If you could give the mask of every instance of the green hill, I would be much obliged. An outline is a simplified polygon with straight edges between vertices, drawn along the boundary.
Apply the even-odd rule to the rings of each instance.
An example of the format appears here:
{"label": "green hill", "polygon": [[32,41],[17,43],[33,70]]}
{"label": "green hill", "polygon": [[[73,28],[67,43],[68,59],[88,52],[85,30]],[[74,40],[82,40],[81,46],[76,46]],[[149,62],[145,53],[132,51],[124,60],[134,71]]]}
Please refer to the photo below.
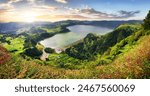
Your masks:
{"label": "green hill", "polygon": [[[99,78],[135,78],[133,79],[140,78],[144,79],[146,78],[150,78],[150,43],[149,45],[150,39],[150,12],[149,12],[142,25],[138,24],[123,24],[118,27],[112,32],[102,36],[95,35],[90,33],[82,40],[78,43],[73,45],[64,52],[65,53],[57,54],[52,52],[46,61],[42,61],[37,58],[32,58],[32,56],[26,57],[26,54],[23,54],[24,52],[29,53],[34,53],[34,52],[38,53],[43,47],[39,45],[34,46],[31,50],[24,49],[25,41],[25,35],[16,37],[2,36],[1,35],[0,40],[3,40],[2,45],[0,48],[0,78],[77,78],[84,79],[88,78],[92,79]],[[17,43],[18,47],[13,45]],[[1,47],[4,46],[5,48]]]}
{"label": "green hill", "polygon": [[84,40],[77,44],[72,46],[71,47],[66,49],[66,53],[70,56],[75,57],[73,58],[84,59],[89,59],[94,57],[95,55],[100,54],[102,55],[107,49],[111,47],[125,38],[129,36],[138,30],[140,27],[139,25],[135,25],[123,24],[125,25],[121,25],[114,30],[114,31],[103,36],[98,36],[94,34],[91,33],[87,35],[84,39]]}

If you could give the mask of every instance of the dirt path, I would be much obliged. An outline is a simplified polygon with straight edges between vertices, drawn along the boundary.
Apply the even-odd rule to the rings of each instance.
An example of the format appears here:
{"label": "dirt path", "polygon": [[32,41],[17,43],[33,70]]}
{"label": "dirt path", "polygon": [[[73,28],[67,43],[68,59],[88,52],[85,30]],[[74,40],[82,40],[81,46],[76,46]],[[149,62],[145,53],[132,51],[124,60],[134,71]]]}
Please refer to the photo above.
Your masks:
{"label": "dirt path", "polygon": [[43,53],[41,57],[40,58],[41,60],[46,61],[46,60],[49,56],[51,54],[46,53],[43,49]]}

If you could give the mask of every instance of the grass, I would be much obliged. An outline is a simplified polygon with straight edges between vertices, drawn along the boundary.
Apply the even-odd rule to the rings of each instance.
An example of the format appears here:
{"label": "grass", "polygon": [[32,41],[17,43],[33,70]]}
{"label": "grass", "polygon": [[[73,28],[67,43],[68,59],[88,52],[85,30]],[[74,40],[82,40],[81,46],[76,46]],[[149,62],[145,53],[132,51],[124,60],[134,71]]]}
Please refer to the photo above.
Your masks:
{"label": "grass", "polygon": [[102,66],[98,66],[97,69],[100,73],[99,74],[99,78],[145,78],[150,76],[150,72],[148,71],[147,73],[147,70],[150,70],[149,63],[145,63],[150,61],[150,45],[147,43],[150,42],[150,36],[145,36],[139,41],[140,43],[140,44],[135,46],[135,47],[128,52],[117,58],[113,63],[106,65]]}
{"label": "grass", "polygon": [[25,41],[24,37],[19,37],[15,38],[7,37],[6,40],[11,42],[9,43],[11,44],[6,43],[2,45],[9,51],[12,52],[20,53],[23,52],[24,44],[23,46],[24,42],[24,39]]}
{"label": "grass", "polygon": [[[20,57],[15,56],[8,62],[4,64],[0,65],[0,78],[35,78],[39,79],[46,78],[51,78],[55,79],[64,78],[74,78],[78,79],[78,78],[82,79],[82,78],[86,79],[99,78],[129,78],[149,78],[150,76],[150,45],[148,44],[150,41],[150,36],[143,36],[138,42],[139,44],[137,45],[132,49],[128,52],[119,57],[112,63],[107,65],[103,65],[95,67],[90,66],[86,68],[80,69],[70,69],[58,68],[47,65],[39,64],[34,61],[28,61]],[[95,62],[90,62],[87,64],[91,65]],[[56,54],[54,57],[57,56]]]}
{"label": "grass", "polygon": [[6,49],[0,46],[0,64],[2,64],[7,61],[10,60],[10,55]]}
{"label": "grass", "polygon": [[61,27],[51,28],[40,27],[42,28],[39,28],[49,33],[58,32],[59,32],[63,29]]}
{"label": "grass", "polygon": [[[5,48],[4,48],[0,46],[0,78],[16,78],[20,79],[24,78],[31,79],[35,78],[40,79],[48,79],[46,78],[58,79],[62,78],[63,79],[69,79],[67,78],[74,79],[90,79],[101,78],[99,79],[105,78],[116,79],[114,78],[120,79],[124,78],[122,79],[128,78],[126,79],[135,78],[150,78],[150,46],[149,41],[150,43],[149,29],[148,31],[140,30],[141,31],[135,33],[118,43],[113,47],[111,49],[109,56],[101,59],[101,55],[96,57],[94,61],[86,60],[82,61],[71,57],[65,54],[56,54],[54,53],[50,55],[47,61],[41,61],[37,59],[25,59],[18,54],[22,52],[23,52],[24,42],[24,37],[19,37],[15,38],[9,37],[6,38],[7,41],[10,41],[10,44],[8,43],[3,44]],[[43,50],[43,46],[39,44],[35,45],[39,50]],[[99,65],[100,62],[104,64]],[[126,26],[127,25],[123,25],[122,27]],[[115,57],[110,57],[113,56]],[[112,58],[114,59],[109,59]]]}

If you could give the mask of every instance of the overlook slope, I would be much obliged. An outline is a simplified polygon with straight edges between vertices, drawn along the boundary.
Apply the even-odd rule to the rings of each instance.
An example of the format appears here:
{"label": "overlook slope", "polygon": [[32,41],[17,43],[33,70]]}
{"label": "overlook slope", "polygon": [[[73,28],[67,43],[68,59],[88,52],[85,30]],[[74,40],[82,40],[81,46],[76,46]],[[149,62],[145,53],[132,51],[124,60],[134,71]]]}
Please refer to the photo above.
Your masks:
{"label": "overlook slope", "polygon": [[[58,54],[52,52],[46,61],[42,61],[37,58],[33,58],[32,56],[28,56],[24,53],[30,48],[24,49],[24,43],[25,34],[24,37],[12,37],[0,38],[3,40],[2,45],[8,49],[8,51],[4,48],[0,46],[0,78],[57,78],[78,78],[82,79],[82,78],[86,79],[86,78],[90,79],[101,78],[99,79],[106,78],[117,78],[121,79],[122,78],[127,79],[125,78],[130,78],[134,79],[139,78],[145,79],[146,78],[150,78],[150,43],[149,45],[150,39],[150,11],[145,19],[143,24],[125,24],[118,27],[114,31],[103,36],[98,36],[94,34],[89,34],[80,42],[74,45],[67,49],[64,53]],[[31,51],[34,53],[42,49],[44,47],[35,44],[36,51],[31,46],[32,50]],[[15,38],[20,38],[20,47],[13,46]],[[11,48],[18,49],[14,51],[10,50]],[[11,53],[11,59],[9,58]]]}

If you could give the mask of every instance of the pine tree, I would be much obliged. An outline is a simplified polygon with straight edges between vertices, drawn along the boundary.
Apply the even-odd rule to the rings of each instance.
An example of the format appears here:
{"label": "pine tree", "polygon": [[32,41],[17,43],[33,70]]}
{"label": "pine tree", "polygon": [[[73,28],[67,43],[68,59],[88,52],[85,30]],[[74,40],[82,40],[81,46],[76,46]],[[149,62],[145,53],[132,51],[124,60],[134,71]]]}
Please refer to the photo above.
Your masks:
{"label": "pine tree", "polygon": [[144,24],[143,25],[144,29],[150,29],[150,10],[147,16],[144,20]]}

